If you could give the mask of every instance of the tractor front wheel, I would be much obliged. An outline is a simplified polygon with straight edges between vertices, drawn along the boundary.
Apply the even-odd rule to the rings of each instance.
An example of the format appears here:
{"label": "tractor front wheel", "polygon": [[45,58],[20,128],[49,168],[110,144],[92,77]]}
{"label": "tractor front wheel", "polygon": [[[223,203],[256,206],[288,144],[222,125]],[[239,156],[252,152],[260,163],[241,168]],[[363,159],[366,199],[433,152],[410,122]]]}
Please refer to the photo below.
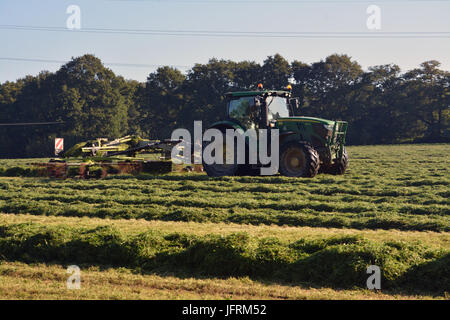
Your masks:
{"label": "tractor front wheel", "polygon": [[305,142],[290,141],[280,147],[280,157],[279,170],[282,175],[290,177],[306,177],[313,178],[318,172],[320,163],[319,160],[319,156],[316,150],[312,146]]}
{"label": "tractor front wheel", "polygon": [[334,175],[343,175],[345,172],[348,166],[348,155],[346,150],[344,146],[342,157],[341,159],[336,159],[331,166],[326,172]]}

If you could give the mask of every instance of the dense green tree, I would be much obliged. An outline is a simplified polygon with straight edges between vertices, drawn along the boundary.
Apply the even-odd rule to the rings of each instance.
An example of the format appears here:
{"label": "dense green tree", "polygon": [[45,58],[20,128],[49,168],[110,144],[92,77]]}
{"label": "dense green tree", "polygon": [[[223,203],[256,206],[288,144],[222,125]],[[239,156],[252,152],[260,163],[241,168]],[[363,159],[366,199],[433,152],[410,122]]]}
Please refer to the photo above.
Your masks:
{"label": "dense green tree", "polygon": [[74,59],[62,67],[55,75],[57,83],[60,87],[58,109],[63,120],[68,121],[67,133],[73,135],[77,138],[84,139],[90,138],[98,136],[105,137],[116,137],[128,132],[128,125],[127,118],[128,108],[125,97],[121,94],[121,90],[127,85],[126,81],[121,77],[116,77],[114,73],[109,69],[104,67],[99,59],[91,55],[86,55],[79,58]]}
{"label": "dense green tree", "polygon": [[309,115],[313,115],[330,118],[342,119],[348,107],[351,96],[352,87],[360,81],[363,73],[361,66],[346,55],[340,55],[334,54],[319,62],[309,65],[300,64],[294,65],[294,69],[293,76],[298,86],[296,86],[303,94],[303,105],[310,108],[304,111]]}
{"label": "dense green tree", "polygon": [[358,144],[372,144],[394,142],[394,137],[392,133],[398,116],[392,106],[392,95],[398,81],[398,76],[400,72],[400,68],[395,65],[382,65],[369,68],[369,71],[364,73],[359,81],[355,83],[351,86],[351,92],[346,112],[344,116],[346,120],[350,122],[351,128],[348,133],[348,140]]}
{"label": "dense green tree", "polygon": [[179,70],[169,67],[161,67],[155,72],[150,74],[144,87],[140,89],[140,105],[139,109],[140,113],[140,127],[145,136],[155,138],[165,138],[170,137],[172,131],[178,126],[183,125],[180,116],[182,110],[184,106],[183,91],[183,87],[186,77]]}
{"label": "dense green tree", "polygon": [[141,114],[140,105],[140,90],[145,87],[145,85],[135,80],[126,80],[124,86],[120,90],[121,95],[125,97],[125,103],[128,107],[127,119],[129,131],[130,135],[131,134],[145,135],[143,131],[142,121],[144,119]]}
{"label": "dense green tree", "polygon": [[421,64],[420,68],[409,71],[403,77],[404,81],[400,89],[399,96],[401,102],[400,111],[412,121],[419,121],[422,125],[424,132],[422,132],[423,141],[435,142],[444,140],[444,133],[448,130],[450,113],[450,73],[439,69],[440,63],[436,61],[428,61]]}
{"label": "dense green tree", "polygon": [[206,64],[197,64],[188,72],[186,82],[184,89],[186,101],[186,104],[181,116],[185,121],[186,128],[191,129],[194,120],[202,120],[205,126],[221,119],[225,116],[225,105],[224,94],[234,89],[234,62],[223,60],[212,59]]}
{"label": "dense green tree", "polygon": [[262,67],[263,77],[263,83],[265,88],[279,90],[286,87],[289,83],[291,77],[292,71],[289,62],[285,59],[279,54],[275,54],[274,56],[269,56],[264,62]]}
{"label": "dense green tree", "polygon": [[264,80],[263,78],[261,66],[255,62],[249,61],[243,61],[234,64],[233,75],[234,75],[233,88],[237,90],[247,90],[256,89],[258,84]]}
{"label": "dense green tree", "polygon": [[0,101],[9,101],[7,122],[46,122],[62,121],[64,125],[54,126],[42,126],[4,127],[3,132],[7,131],[10,141],[9,145],[4,152],[24,156],[39,156],[51,154],[53,139],[58,135],[66,138],[66,145],[72,144],[79,140],[89,139],[97,137],[116,137],[128,133],[128,105],[131,101],[123,90],[127,87],[127,82],[121,77],[116,77],[112,71],[104,67],[99,59],[90,54],[74,59],[60,68],[56,73],[42,72],[36,77],[28,76],[18,81],[20,88],[20,93],[14,93],[10,84],[2,85],[3,90]]}
{"label": "dense green tree", "polygon": [[293,95],[299,98],[300,102],[299,106],[299,110],[293,110],[297,115],[301,115],[305,111],[301,109],[308,106],[308,102],[307,97],[308,90],[306,84],[308,77],[309,69],[309,65],[300,61],[294,60],[291,64],[292,77],[294,81],[293,88]]}

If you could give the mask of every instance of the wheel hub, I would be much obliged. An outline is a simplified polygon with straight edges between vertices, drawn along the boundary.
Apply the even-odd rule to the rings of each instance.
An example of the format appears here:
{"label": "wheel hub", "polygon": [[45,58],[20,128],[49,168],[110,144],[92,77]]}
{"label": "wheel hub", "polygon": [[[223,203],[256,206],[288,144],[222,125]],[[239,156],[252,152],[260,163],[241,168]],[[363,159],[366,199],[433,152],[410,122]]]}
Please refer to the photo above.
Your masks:
{"label": "wheel hub", "polygon": [[303,170],[305,163],[306,162],[304,153],[300,149],[296,148],[291,148],[293,149],[288,150],[285,155],[284,160],[287,169],[293,173],[298,173],[298,172]]}
{"label": "wheel hub", "polygon": [[297,157],[293,157],[290,162],[291,167],[298,167],[300,163],[300,161]]}

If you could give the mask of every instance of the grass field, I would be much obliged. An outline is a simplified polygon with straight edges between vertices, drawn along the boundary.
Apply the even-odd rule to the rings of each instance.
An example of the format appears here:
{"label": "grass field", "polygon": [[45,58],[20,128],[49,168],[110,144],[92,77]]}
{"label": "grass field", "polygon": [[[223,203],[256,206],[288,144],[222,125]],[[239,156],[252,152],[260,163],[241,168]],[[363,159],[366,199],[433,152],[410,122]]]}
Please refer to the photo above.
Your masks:
{"label": "grass field", "polygon": [[[53,180],[44,178],[0,177],[0,298],[140,298],[159,299],[208,298],[230,299],[400,299],[447,298],[450,291],[450,145],[349,146],[350,167],[344,176],[320,175],[310,180],[280,177],[237,177],[211,178],[199,173],[174,173],[169,175],[111,176],[101,180]],[[65,268],[72,264],[79,265],[82,271],[82,290],[67,290]],[[382,292],[366,290],[367,266],[375,264],[382,270]],[[15,160],[0,160],[0,167],[6,168],[18,165]],[[35,160],[20,160],[20,166]]]}

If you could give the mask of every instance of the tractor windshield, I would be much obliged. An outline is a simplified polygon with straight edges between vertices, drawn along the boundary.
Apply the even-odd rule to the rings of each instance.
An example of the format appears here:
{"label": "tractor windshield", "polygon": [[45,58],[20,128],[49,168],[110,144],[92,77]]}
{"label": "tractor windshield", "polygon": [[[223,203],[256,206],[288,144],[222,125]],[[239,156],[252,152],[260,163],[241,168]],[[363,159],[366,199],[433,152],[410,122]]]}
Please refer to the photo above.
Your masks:
{"label": "tractor windshield", "polygon": [[254,97],[242,97],[230,100],[228,107],[228,113],[229,117],[234,119],[240,122],[244,127],[249,128],[255,128],[257,121],[257,116],[256,111],[252,107],[254,104]]}
{"label": "tractor windshield", "polygon": [[289,117],[289,108],[287,103],[287,99],[283,97],[273,96],[267,98],[266,103],[268,107],[268,120],[271,121],[277,120],[279,118],[285,117]]}

